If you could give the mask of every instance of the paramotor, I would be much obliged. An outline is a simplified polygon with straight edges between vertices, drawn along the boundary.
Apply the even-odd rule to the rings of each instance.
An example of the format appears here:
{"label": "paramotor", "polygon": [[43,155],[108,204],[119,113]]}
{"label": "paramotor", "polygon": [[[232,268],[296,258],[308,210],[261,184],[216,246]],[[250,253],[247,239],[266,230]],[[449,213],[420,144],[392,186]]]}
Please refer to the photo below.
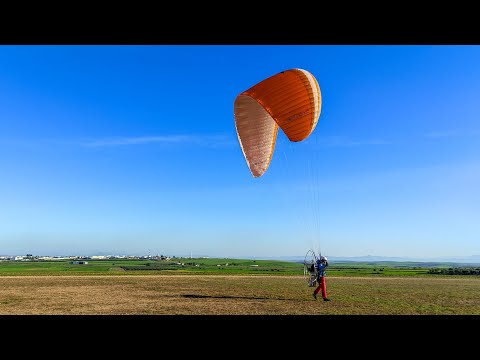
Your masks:
{"label": "paramotor", "polygon": [[316,286],[317,276],[317,270],[315,266],[315,264],[318,258],[316,254],[313,250],[309,249],[307,252],[304,259],[304,277],[309,287],[313,287]]}

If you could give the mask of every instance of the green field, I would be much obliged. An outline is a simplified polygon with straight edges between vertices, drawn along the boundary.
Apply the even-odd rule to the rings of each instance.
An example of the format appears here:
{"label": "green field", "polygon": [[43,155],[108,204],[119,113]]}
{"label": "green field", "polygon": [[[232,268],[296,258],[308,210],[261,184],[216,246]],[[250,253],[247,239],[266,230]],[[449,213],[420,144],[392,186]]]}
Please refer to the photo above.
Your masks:
{"label": "green field", "polygon": [[[298,262],[269,260],[259,260],[220,258],[175,258],[167,261],[163,260],[126,260],[122,259],[88,260],[83,264],[74,264],[69,260],[37,261],[0,261],[0,275],[64,275],[73,274],[78,275],[123,274],[135,275],[144,274],[197,274],[236,275],[286,275],[293,276],[303,274],[303,264]],[[455,264],[447,263],[384,262],[335,262],[328,267],[327,275],[336,276],[435,276],[431,270],[455,269]],[[473,269],[480,270],[480,266]]]}

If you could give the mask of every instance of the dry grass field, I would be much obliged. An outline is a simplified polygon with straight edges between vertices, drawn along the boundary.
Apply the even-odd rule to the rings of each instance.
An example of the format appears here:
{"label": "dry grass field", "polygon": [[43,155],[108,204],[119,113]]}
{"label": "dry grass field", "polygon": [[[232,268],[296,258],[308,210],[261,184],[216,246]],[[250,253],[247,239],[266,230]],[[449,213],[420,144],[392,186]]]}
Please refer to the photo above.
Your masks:
{"label": "dry grass field", "polygon": [[0,276],[0,315],[326,315],[480,315],[480,277],[450,277],[327,277],[328,294],[332,301],[315,300],[312,296],[313,289],[307,286],[302,276],[277,276],[157,275],[126,275],[70,276]]}

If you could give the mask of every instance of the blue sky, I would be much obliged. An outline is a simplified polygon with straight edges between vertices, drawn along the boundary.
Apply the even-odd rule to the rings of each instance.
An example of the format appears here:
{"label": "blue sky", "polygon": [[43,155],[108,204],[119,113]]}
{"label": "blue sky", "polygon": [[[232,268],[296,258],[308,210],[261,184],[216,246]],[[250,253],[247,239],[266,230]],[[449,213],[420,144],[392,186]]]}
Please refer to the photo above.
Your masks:
{"label": "blue sky", "polygon": [[[180,256],[243,257],[302,256],[310,247],[328,256],[402,256],[415,257],[480,255],[480,46],[306,45],[224,45],[16,46],[0,45],[0,255],[23,255],[159,254]],[[270,168],[262,178],[253,178],[244,159],[235,130],[233,104],[237,95],[265,78],[292,67],[310,71],[319,81],[323,103],[319,122],[313,134],[303,142],[291,143],[280,131]]]}

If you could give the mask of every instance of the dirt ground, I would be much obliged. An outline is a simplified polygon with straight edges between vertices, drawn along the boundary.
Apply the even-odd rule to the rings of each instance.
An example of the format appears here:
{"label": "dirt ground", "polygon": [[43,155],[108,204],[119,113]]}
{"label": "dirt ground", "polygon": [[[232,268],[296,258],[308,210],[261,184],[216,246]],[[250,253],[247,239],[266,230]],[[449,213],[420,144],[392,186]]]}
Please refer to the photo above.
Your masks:
{"label": "dirt ground", "polygon": [[305,315],[338,314],[480,314],[480,278],[457,278],[367,278],[327,277],[329,302],[313,299],[313,288],[308,287],[302,276],[268,276],[130,275],[70,276],[0,276],[0,315]]}

